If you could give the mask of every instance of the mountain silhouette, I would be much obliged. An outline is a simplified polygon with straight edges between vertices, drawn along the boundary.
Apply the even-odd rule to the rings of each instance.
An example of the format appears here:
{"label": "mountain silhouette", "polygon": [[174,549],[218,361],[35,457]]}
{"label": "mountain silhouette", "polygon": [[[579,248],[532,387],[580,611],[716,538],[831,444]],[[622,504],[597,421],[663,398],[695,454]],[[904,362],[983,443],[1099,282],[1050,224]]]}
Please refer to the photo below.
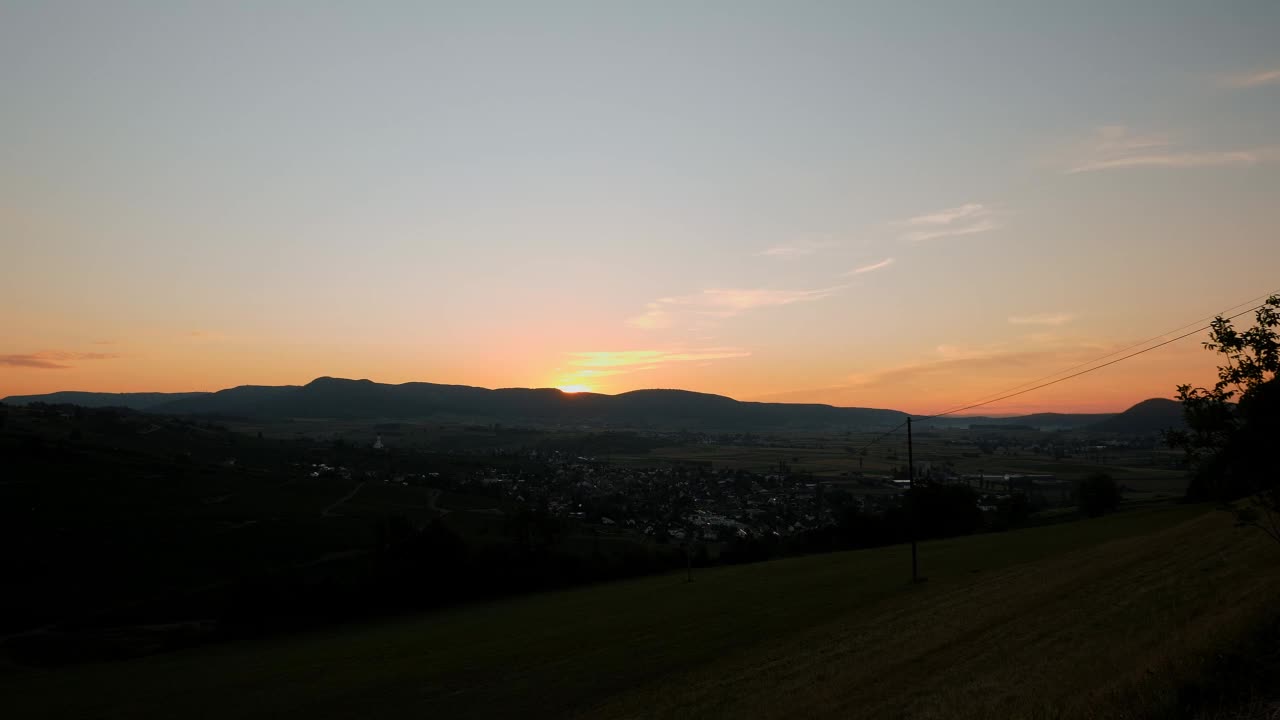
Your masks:
{"label": "mountain silhouette", "polygon": [[160,414],[233,417],[257,419],[315,418],[352,419],[409,418],[480,422],[735,430],[779,429],[888,428],[901,422],[906,416],[895,410],[835,407],[830,405],[743,402],[719,395],[667,389],[641,390],[614,395],[590,393],[566,393],[554,388],[512,388],[496,389],[417,382],[390,384],[323,376],[303,386],[241,386],[210,393],[132,399],[129,395],[78,393],[11,397],[5,401],[17,404],[38,402],[125,406]]}
{"label": "mountain silhouette", "polygon": [[[580,426],[743,431],[772,430],[868,430],[892,428],[907,417],[899,410],[808,404],[745,402],[719,395],[672,389],[639,390],[613,395],[563,392],[553,388],[487,388],[420,382],[394,384],[322,376],[303,386],[241,386],[210,393],[120,393],[63,392],[6,398],[4,402],[18,405],[39,402],[97,407],[115,406],[162,414],[254,419],[431,419],[443,421],[525,424],[545,426]],[[1021,425],[1048,431],[1086,428],[1100,432],[1147,433],[1181,425],[1181,405],[1171,400],[1151,398],[1119,414],[1077,414],[1043,413],[1011,417],[943,417],[928,422],[933,427]]]}
{"label": "mountain silhouette", "polygon": [[816,428],[844,425],[860,427],[886,427],[901,421],[903,414],[893,410],[741,402],[722,396],[679,390],[643,390],[614,395],[587,393],[565,393],[556,389],[505,388],[492,390],[476,387],[416,382],[394,385],[362,380],[321,377],[304,386],[266,387],[242,386],[204,396],[177,400],[150,408],[152,412],[179,414],[213,414],[259,418],[322,418],[345,419],[410,418],[543,424],[736,429],[771,428]]}
{"label": "mountain silhouette", "polygon": [[52,404],[62,404],[75,405],[88,408],[117,407],[143,411],[148,411],[154,407],[171,402],[192,399],[212,394],[205,392],[170,393],[147,392],[129,393],[108,393],[73,391],[61,391],[42,395],[12,396],[4,398],[2,402],[15,405],[25,405],[37,402]]}
{"label": "mountain silhouette", "polygon": [[1090,430],[1126,434],[1154,434],[1167,429],[1179,429],[1185,426],[1182,404],[1177,401],[1163,398],[1153,398],[1137,403],[1123,412],[1090,426]]}

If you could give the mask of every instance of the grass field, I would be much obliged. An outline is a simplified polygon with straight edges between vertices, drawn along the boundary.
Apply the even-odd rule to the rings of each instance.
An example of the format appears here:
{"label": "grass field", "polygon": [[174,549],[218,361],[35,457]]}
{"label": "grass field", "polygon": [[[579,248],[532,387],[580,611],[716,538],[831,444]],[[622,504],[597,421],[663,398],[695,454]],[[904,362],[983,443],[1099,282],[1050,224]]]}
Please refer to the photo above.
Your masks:
{"label": "grass field", "polygon": [[691,584],[678,574],[597,586],[249,644],[214,646],[111,665],[12,673],[0,680],[0,697],[21,717],[378,717],[401,713],[437,717],[513,716],[686,717],[1118,717],[1137,708],[1167,708],[1179,683],[1201,671],[1203,662],[1259,621],[1280,588],[1280,550],[1233,526],[1224,514],[1183,506],[1123,513],[1103,519],[922,544],[920,555],[926,582],[910,585],[908,548],[894,547],[699,571]]}
{"label": "grass field", "polygon": [[[1182,496],[1186,487],[1186,470],[1173,468],[1172,462],[1182,456],[1171,450],[1110,449],[1100,456],[1081,454],[1063,459],[1019,449],[984,456],[975,443],[986,436],[982,433],[952,430],[919,435],[915,440],[914,457],[918,464],[950,465],[959,473],[997,475],[1006,473],[1049,474],[1065,480],[1077,480],[1095,472],[1106,472],[1127,488],[1126,496],[1136,500]],[[808,472],[821,477],[836,477],[860,470],[869,473],[885,473],[907,465],[907,451],[903,432],[877,440],[865,457],[849,452],[849,448],[858,449],[879,438],[878,433],[856,433],[846,437],[833,434],[795,434],[773,437],[774,446],[693,444],[659,447],[641,455],[612,455],[611,460],[648,466],[656,462],[705,462],[719,468],[741,469],[759,473],[775,472],[782,462],[794,470]],[[1050,436],[1042,432],[1007,433],[1029,443],[1046,441]]]}

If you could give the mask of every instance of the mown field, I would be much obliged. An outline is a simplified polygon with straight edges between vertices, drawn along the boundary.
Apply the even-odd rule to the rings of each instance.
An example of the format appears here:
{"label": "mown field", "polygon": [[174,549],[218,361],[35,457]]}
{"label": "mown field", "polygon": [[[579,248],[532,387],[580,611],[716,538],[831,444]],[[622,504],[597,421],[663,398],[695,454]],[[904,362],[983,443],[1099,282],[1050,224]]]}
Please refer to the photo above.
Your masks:
{"label": "mown field", "polygon": [[653,577],[246,644],[213,646],[115,664],[46,671],[13,671],[0,679],[8,717],[382,717],[401,714],[428,717],[558,716],[607,717],[1129,717],[1169,709],[1177,703],[1176,689],[1260,621],[1280,589],[1280,550],[1204,508],[1183,506],[1128,512],[1096,520],[922,544],[920,554],[924,583],[910,584],[908,548],[893,547],[697,571],[691,584],[681,575]]}

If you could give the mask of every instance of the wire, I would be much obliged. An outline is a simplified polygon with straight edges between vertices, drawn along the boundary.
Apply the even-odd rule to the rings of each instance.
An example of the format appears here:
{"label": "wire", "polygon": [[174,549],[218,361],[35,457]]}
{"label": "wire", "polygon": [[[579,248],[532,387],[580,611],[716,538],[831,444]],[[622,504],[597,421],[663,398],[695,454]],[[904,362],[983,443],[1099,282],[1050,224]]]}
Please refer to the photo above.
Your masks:
{"label": "wire", "polygon": [[[1204,326],[1157,344],[1099,365],[1047,382],[1022,390],[1006,394],[996,398],[916,419],[918,423],[987,405],[1024,394],[1068,380],[1109,366],[1159,348],[1211,328],[1211,326]],[[1231,320],[1264,307],[1265,303],[1225,318]]]}
{"label": "wire", "polygon": [[[1014,391],[1107,359],[1180,331],[1192,326],[1208,322],[1220,316],[1237,308],[1263,300],[1280,293],[1280,289],[1227,308],[1214,315],[1197,320],[1104,355],[1020,384],[995,393],[997,395]],[[930,417],[937,417],[960,411],[956,409],[943,412]],[[986,398],[991,394],[982,396]]]}
{"label": "wire", "polygon": [[867,443],[858,448],[856,452],[861,453],[875,445],[884,438],[906,426],[907,420],[904,419],[902,423],[891,429],[884,432]]}
{"label": "wire", "polygon": [[[1213,326],[1199,324],[1223,316],[1219,313],[1213,316],[1189,323],[1113,352],[1008,389],[996,397],[955,408],[936,414],[915,418],[914,422],[922,422],[981,407],[1037,390],[1096,371],[1189,337]],[[1098,365],[1094,364],[1184,329],[1193,325],[1199,325],[1195,329],[1146,348]],[[882,433],[857,449],[860,454],[874,446],[886,437],[902,429],[912,418],[908,414],[908,419],[893,428]],[[1279,290],[1227,308],[1224,312],[1280,294]],[[1231,320],[1264,307],[1264,303],[1225,318]],[[1047,382],[1040,382],[1063,374],[1072,373]],[[1078,372],[1071,371],[1090,365],[1094,365]],[[1025,387],[1033,383],[1040,383],[1030,387]]]}

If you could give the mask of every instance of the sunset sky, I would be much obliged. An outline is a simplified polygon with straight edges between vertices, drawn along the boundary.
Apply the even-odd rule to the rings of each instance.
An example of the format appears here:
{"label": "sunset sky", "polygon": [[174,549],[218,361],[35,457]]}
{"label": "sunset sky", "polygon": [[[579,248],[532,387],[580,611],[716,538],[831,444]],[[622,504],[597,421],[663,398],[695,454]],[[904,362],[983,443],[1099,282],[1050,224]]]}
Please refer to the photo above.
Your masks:
{"label": "sunset sky", "polygon": [[[302,384],[319,375],[488,386],[579,386],[607,393],[674,386],[742,398],[938,411],[1088,360],[1280,288],[1280,2],[948,2],[458,2],[0,2],[0,396],[61,390],[146,391],[212,390],[240,384]],[[1082,378],[990,407],[985,412],[1110,411],[1211,377],[1215,358],[1192,338]]]}

